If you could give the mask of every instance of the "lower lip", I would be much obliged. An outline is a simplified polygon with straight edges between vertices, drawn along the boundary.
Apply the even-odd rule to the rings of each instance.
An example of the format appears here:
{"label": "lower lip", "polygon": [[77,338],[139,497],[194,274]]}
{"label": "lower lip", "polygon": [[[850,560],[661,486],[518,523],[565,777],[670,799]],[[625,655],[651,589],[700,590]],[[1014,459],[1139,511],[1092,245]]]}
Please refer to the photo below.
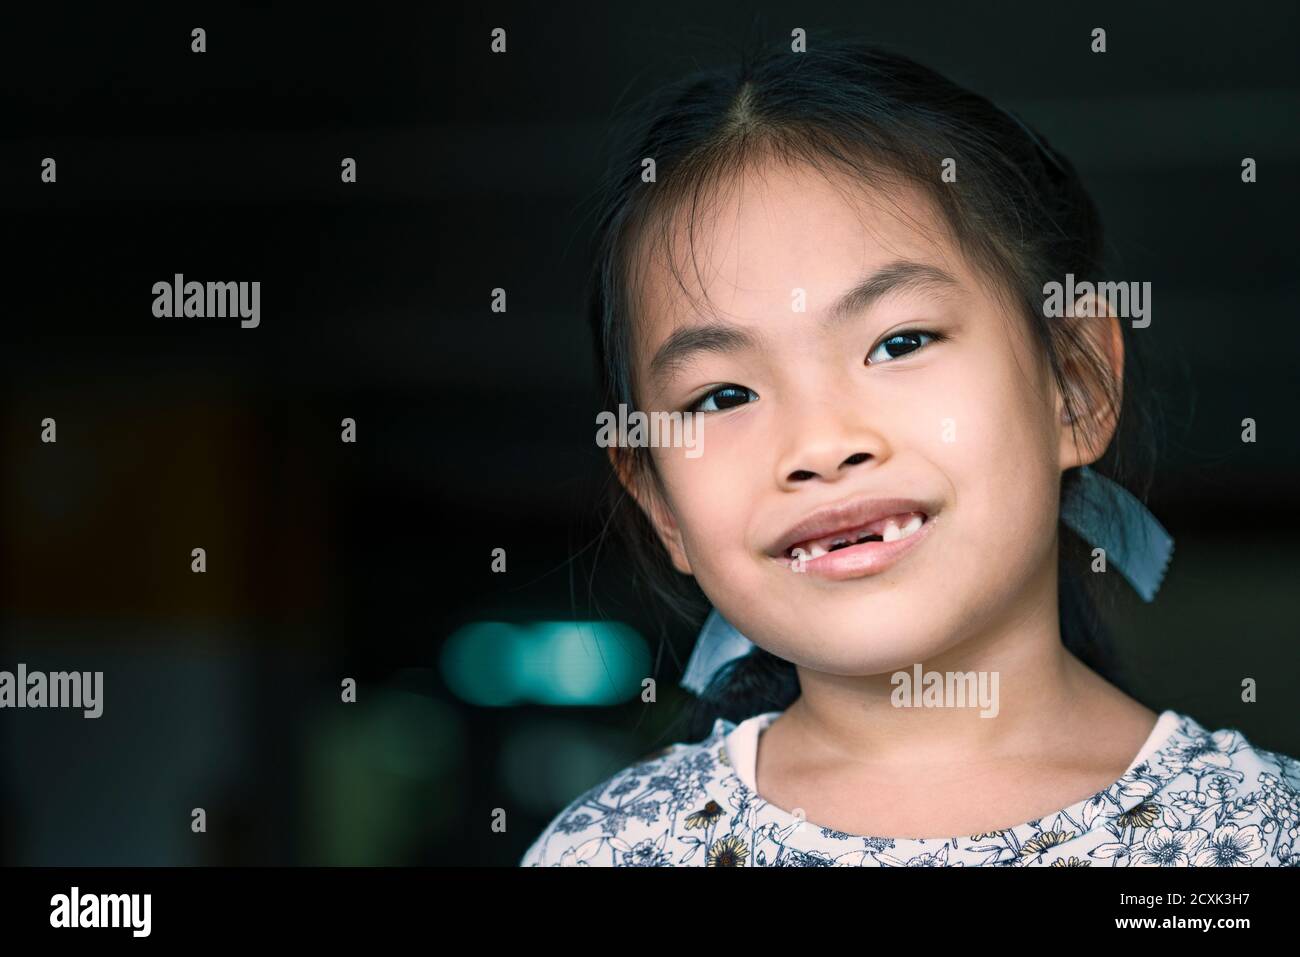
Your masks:
{"label": "lower lip", "polygon": [[781,563],[793,574],[810,574],[832,580],[852,579],[876,574],[889,568],[918,545],[928,536],[937,516],[930,516],[912,535],[890,542],[876,541],[862,543],[833,551],[814,559],[805,559],[802,564],[803,572],[795,572],[792,559],[780,559]]}

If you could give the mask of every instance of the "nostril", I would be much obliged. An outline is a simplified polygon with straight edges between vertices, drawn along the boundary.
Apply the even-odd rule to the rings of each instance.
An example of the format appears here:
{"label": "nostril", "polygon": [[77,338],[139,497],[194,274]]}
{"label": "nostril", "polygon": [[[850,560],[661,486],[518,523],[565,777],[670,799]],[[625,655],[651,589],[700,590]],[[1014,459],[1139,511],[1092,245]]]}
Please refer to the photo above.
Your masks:
{"label": "nostril", "polygon": [[845,460],[844,465],[855,465],[867,460],[870,456],[868,453],[856,453]]}

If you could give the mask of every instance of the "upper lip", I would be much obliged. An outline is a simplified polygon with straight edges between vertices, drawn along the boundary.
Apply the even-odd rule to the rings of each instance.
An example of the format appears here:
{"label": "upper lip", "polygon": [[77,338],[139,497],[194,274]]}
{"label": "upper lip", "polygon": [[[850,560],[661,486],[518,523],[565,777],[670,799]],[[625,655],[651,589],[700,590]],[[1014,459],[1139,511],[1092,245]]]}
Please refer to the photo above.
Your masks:
{"label": "upper lip", "polygon": [[934,505],[914,499],[900,498],[869,498],[859,497],[817,509],[786,531],[767,551],[771,557],[784,557],[788,549],[800,543],[852,530],[892,515],[910,512],[922,512],[928,520],[937,511]]}

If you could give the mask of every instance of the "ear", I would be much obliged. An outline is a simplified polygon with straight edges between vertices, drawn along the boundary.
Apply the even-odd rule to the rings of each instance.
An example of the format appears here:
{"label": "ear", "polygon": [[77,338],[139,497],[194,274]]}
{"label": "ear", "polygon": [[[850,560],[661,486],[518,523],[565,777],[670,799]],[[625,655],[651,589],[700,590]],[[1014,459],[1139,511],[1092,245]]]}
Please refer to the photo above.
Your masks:
{"label": "ear", "polygon": [[[676,570],[687,575],[693,574],[683,543],[681,532],[669,506],[662,495],[657,482],[648,474],[646,469],[634,469],[632,459],[633,449],[611,446],[607,450],[611,463],[621,484],[647,517],[669,555]],[[641,454],[650,455],[651,451],[647,449]]]}
{"label": "ear", "polygon": [[[1057,390],[1057,421],[1060,427],[1060,466],[1062,470],[1095,462],[1104,454],[1114,437],[1118,422],[1117,417],[1123,394],[1124,346],[1120,321],[1103,297],[1088,292],[1074,303],[1074,316],[1052,320],[1071,324],[1072,335],[1090,354],[1080,354],[1072,350],[1064,365],[1063,375],[1068,385],[1078,419],[1072,421],[1062,393]],[[1113,407],[1109,396],[1112,391],[1114,395]],[[1111,383],[1103,381],[1108,375]]]}

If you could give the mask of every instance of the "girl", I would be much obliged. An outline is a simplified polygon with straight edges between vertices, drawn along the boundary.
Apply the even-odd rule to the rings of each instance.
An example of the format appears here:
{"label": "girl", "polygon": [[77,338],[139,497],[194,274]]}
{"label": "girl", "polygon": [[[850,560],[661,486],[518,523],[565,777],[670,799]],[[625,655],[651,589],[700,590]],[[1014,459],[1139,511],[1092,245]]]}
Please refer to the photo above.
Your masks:
{"label": "girl", "polygon": [[[1099,217],[1071,164],[1015,118],[913,61],[861,44],[835,43],[690,77],[653,105],[610,181],[600,221],[591,310],[606,407],[697,415],[703,454],[666,446],[609,449],[621,492],[615,505],[665,602],[692,615],[692,591],[714,605],[683,681],[701,697],[688,737],[578,796],[534,841],[523,865],[816,866],[1281,866],[1299,863],[1300,763],[1169,709],[1157,714],[1120,689],[1106,654],[1093,590],[1121,576],[1149,601],[1161,581],[1172,541],[1122,484],[1143,484],[1129,450],[1151,447],[1130,347],[1144,334],[1085,284],[1104,279]],[[1048,288],[1088,290],[1055,309]]]}

